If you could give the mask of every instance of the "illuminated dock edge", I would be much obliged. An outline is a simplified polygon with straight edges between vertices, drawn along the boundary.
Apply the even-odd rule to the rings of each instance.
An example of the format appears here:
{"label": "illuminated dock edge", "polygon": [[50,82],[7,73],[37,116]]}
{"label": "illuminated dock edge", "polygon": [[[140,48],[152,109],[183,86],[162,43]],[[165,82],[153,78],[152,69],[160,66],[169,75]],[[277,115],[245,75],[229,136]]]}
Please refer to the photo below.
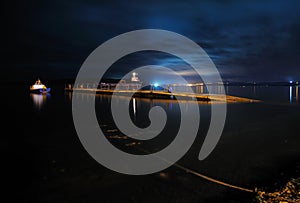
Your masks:
{"label": "illuminated dock edge", "polygon": [[260,100],[253,99],[233,96],[227,95],[226,96],[219,94],[195,94],[180,92],[170,92],[151,90],[115,90],[117,89],[111,90],[104,89],[86,88],[65,88],[65,91],[69,92],[92,93],[107,95],[111,95],[114,93],[118,93],[118,95],[123,96],[131,96],[133,93],[133,97],[143,98],[158,99],[164,99],[175,100],[180,98],[182,100],[194,100],[208,102],[225,102],[225,101],[229,103],[236,102],[260,102]]}

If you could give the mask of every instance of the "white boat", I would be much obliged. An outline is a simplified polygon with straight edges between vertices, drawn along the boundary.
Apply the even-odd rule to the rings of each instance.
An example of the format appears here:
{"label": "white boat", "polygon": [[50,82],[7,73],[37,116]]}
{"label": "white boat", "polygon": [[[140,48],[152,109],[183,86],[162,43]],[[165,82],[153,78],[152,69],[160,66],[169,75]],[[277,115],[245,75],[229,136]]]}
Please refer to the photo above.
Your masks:
{"label": "white boat", "polygon": [[44,84],[42,84],[39,78],[35,83],[34,85],[30,86],[30,90],[31,92],[42,93],[46,93],[50,92],[51,88],[47,88]]}

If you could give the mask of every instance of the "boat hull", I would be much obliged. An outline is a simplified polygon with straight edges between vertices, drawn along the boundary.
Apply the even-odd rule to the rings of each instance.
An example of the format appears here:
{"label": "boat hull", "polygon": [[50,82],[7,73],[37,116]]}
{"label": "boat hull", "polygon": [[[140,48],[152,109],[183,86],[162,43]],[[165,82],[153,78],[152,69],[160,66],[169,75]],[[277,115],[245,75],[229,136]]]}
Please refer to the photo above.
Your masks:
{"label": "boat hull", "polygon": [[44,89],[40,89],[40,93],[49,93],[51,90],[51,88],[48,88]]}
{"label": "boat hull", "polygon": [[35,93],[49,93],[51,90],[51,88],[45,88],[47,89],[40,88],[38,89],[30,89],[30,92]]}

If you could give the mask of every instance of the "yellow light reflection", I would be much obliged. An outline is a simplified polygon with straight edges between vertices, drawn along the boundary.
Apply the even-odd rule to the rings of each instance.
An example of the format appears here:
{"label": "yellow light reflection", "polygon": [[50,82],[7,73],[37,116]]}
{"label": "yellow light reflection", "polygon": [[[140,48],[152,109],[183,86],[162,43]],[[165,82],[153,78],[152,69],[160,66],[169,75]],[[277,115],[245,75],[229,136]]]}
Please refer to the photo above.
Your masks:
{"label": "yellow light reflection", "polygon": [[43,105],[46,101],[47,100],[47,96],[49,96],[49,94],[38,94],[32,93],[30,94],[34,104],[36,108],[41,109]]}

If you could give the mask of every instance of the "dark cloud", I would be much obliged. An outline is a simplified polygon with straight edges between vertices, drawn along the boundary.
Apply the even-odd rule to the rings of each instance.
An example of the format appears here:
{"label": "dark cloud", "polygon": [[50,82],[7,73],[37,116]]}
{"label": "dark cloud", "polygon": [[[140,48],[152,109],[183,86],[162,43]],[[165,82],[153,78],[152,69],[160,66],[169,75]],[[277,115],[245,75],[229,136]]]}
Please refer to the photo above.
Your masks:
{"label": "dark cloud", "polygon": [[[14,77],[19,80],[27,80],[37,76],[44,77],[61,78],[74,77],[85,59],[95,48],[105,41],[119,34],[137,29],[154,28],[170,30],[186,36],[198,43],[210,56],[225,79],[239,81],[270,80],[300,80],[300,70],[299,66],[300,54],[299,46],[300,42],[300,2],[295,0],[282,1],[278,0],[242,1],[235,0],[219,1],[166,1],[162,2],[154,1],[133,1],[129,3],[125,1],[96,1],[88,0],[60,1],[56,0],[48,1],[31,1],[6,4],[4,15],[5,24],[8,35],[4,39],[4,47],[1,51],[2,58],[1,67],[3,72],[1,80]],[[139,58],[123,63],[129,66],[137,66]],[[168,58],[164,58],[162,62],[167,63]],[[116,75],[111,77],[120,77],[116,70]]]}

